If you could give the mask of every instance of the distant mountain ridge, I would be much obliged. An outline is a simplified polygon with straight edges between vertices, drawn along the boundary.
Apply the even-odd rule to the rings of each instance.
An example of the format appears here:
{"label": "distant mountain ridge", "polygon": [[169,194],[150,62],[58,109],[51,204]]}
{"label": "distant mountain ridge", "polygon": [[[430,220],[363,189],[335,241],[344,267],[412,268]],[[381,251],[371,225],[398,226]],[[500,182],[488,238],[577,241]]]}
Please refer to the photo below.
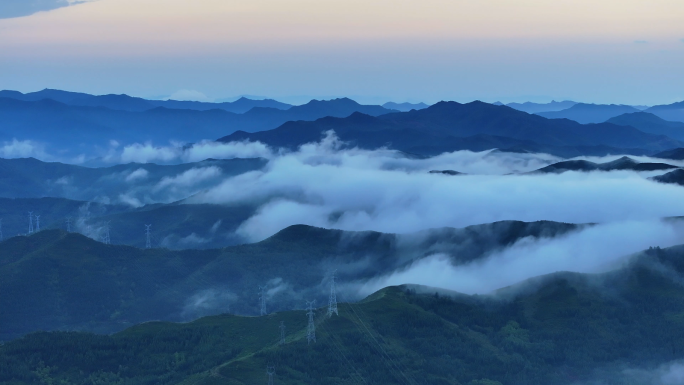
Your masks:
{"label": "distant mountain ridge", "polygon": [[626,156],[610,162],[599,163],[583,160],[572,160],[555,163],[530,173],[561,173],[567,171],[579,171],[583,172],[596,171],[616,171],[620,170],[643,171],[669,170],[679,168],[678,166],[664,163],[652,163],[648,162],[640,163]]}
{"label": "distant mountain ridge", "polygon": [[69,105],[50,99],[31,101],[0,97],[0,136],[7,140],[14,138],[47,144],[48,150],[75,155],[84,154],[94,156],[108,148],[111,140],[115,140],[121,144],[151,142],[157,144],[167,144],[171,142],[192,143],[202,140],[212,140],[238,130],[251,132],[275,128],[288,121],[313,120],[328,116],[346,117],[358,111],[375,116],[393,112],[380,106],[365,106],[346,98],[327,101],[315,101],[284,110],[256,106],[242,115],[219,109],[202,111],[159,107],[136,112],[98,107]]}
{"label": "distant mountain ridge", "polygon": [[607,123],[611,123],[621,125],[634,127],[644,132],[660,135],[665,135],[674,139],[680,140],[684,140],[684,122],[671,121],[667,121],[651,113],[645,112],[635,112],[617,116],[607,120]]}
{"label": "distant mountain ridge", "polygon": [[597,123],[602,123],[613,117],[628,113],[640,112],[640,110],[631,106],[625,105],[603,105],[582,103],[578,103],[568,108],[559,111],[539,112],[535,114],[551,119],[568,119],[573,120],[582,124]]}
{"label": "distant mountain ridge", "polygon": [[202,111],[217,109],[240,114],[246,112],[255,107],[272,108],[286,110],[293,106],[270,99],[254,100],[243,97],[234,102],[213,103],[190,101],[164,100],[152,100],[129,96],[124,94],[118,95],[111,94],[107,95],[95,95],[57,90],[46,89],[41,91],[24,94],[16,91],[0,91],[0,96],[25,101],[38,101],[46,99],[54,100],[68,105],[94,107],[103,107],[111,109],[135,112],[146,111],[158,107],[163,107],[171,109],[184,109]]}
{"label": "distant mountain ridge", "polygon": [[406,112],[414,109],[418,110],[423,109],[429,107],[429,105],[424,103],[407,103],[409,102],[402,103],[388,102],[382,105],[385,108],[402,112]]}
{"label": "distant mountain ridge", "polygon": [[251,133],[239,131],[218,140],[224,142],[249,140],[258,141],[276,147],[295,148],[303,143],[319,141],[327,130],[334,130],[339,137],[351,145],[371,149],[385,146],[406,152],[422,155],[435,155],[443,152],[467,149],[476,151],[494,148],[504,149],[509,147],[526,148],[561,156],[577,156],[582,154],[619,153],[646,153],[678,147],[680,142],[667,137],[644,133],[632,127],[621,126],[608,123],[584,125],[568,120],[553,120],[529,114],[504,106],[497,106],[477,101],[465,104],[454,102],[441,102],[422,110],[389,114],[376,117],[356,113],[346,118],[325,118],[310,122],[289,122],[273,130]]}
{"label": "distant mountain ridge", "polygon": [[574,106],[577,102],[567,100],[559,102],[554,100],[548,103],[535,103],[531,102],[519,103],[511,103],[505,104],[509,107],[532,114],[542,112],[558,111],[566,109]]}

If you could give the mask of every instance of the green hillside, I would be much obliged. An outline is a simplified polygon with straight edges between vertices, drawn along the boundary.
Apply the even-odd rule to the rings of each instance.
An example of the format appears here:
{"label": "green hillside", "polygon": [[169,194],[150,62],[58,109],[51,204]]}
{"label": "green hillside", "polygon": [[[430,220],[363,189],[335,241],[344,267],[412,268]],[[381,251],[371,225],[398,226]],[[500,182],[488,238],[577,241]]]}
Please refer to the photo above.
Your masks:
{"label": "green hillside", "polygon": [[[605,375],[617,368],[632,367],[649,368],[684,357],[684,289],[671,272],[684,273],[684,245],[664,250],[650,249],[625,269],[601,275],[557,273],[501,290],[496,296],[468,296],[415,286],[389,287],[356,304],[341,304],[339,316],[326,317],[324,308],[315,312],[317,342],[308,345],[306,339],[306,315],[304,311],[287,311],[262,317],[214,316],[183,324],[147,323],[110,336],[59,332],[33,334],[0,346],[0,381],[4,384],[46,383],[57,384],[267,384],[266,366],[276,366],[276,384],[449,384],[476,385],[571,384],[600,378],[604,384],[627,384],[621,376]],[[281,321],[288,327],[286,345],[278,345],[278,326]]]}
{"label": "green hillside", "polygon": [[321,288],[327,284],[326,278],[332,269],[338,269],[341,284],[365,279],[390,272],[430,253],[458,251],[456,263],[476,259],[525,237],[551,237],[574,230],[578,226],[551,222],[523,222],[509,221],[458,229],[444,229],[405,235],[329,230],[303,226],[292,226],[261,242],[219,249],[195,250],[141,249],[127,246],[105,245],[78,234],[55,230],[46,230],[28,237],[15,237],[2,243],[0,250],[0,340],[6,341],[37,330],[74,330],[107,333],[119,331],[131,325],[151,320],[188,321],[204,316],[229,312],[236,314],[258,314],[258,286],[266,286],[269,312],[302,308],[305,299],[327,300]]}

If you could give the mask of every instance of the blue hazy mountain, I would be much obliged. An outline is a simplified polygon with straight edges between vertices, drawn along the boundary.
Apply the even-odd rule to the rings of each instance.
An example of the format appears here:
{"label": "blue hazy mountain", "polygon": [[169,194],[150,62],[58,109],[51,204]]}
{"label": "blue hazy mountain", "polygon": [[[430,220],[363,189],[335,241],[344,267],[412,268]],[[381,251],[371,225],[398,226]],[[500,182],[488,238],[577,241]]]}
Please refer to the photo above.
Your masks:
{"label": "blue hazy mountain", "polygon": [[243,97],[233,102],[211,103],[207,102],[164,100],[151,100],[123,95],[97,95],[49,89],[40,91],[26,94],[15,91],[0,91],[0,97],[4,97],[27,101],[37,101],[45,99],[49,99],[61,102],[65,104],[76,106],[104,107],[110,109],[141,112],[158,107],[163,107],[171,109],[185,109],[201,111],[219,109],[240,114],[246,112],[255,107],[275,108],[284,110],[289,109],[291,105],[270,99],[254,100]]}
{"label": "blue hazy mountain", "polygon": [[[152,189],[165,179],[169,180],[191,170],[212,168],[217,177],[235,175],[262,168],[267,162],[263,159],[240,159],[218,160],[210,159],[199,162],[169,165],[131,163],[99,168],[92,168],[54,162],[43,162],[34,158],[4,159],[0,158],[0,198],[31,198],[54,197],[88,201],[105,201],[114,202],[118,196],[129,193],[136,199],[149,194],[163,196],[165,189]],[[142,195],[137,197],[134,191],[139,191]],[[213,180],[214,184],[221,180]]]}
{"label": "blue hazy mountain", "polygon": [[382,105],[385,108],[402,112],[406,112],[414,109],[418,110],[423,109],[429,107],[429,105],[422,103],[410,103],[406,102],[402,103],[388,102]]}
{"label": "blue hazy mountain", "polygon": [[577,104],[577,102],[571,101],[560,101],[562,102],[552,101],[549,103],[536,103],[532,102],[518,103],[511,103],[505,104],[509,107],[514,108],[514,109],[532,114],[541,112],[558,111],[567,109]]}
{"label": "blue hazy mountain", "polygon": [[654,134],[663,135],[679,140],[684,140],[684,122],[671,121],[667,121],[651,113],[645,112],[635,112],[621,115],[611,118],[606,122],[626,126],[631,126],[640,130],[641,131]]}
{"label": "blue hazy mountain", "polygon": [[569,119],[583,124],[604,122],[614,117],[627,113],[639,112],[640,110],[631,106],[625,105],[617,105],[613,104],[609,105],[578,103],[569,108],[559,111],[539,112],[538,115],[551,119]]}
{"label": "blue hazy mountain", "polygon": [[626,156],[613,161],[602,163],[597,163],[585,160],[574,160],[558,162],[542,168],[530,173],[562,173],[568,171],[578,171],[582,172],[599,171],[617,171],[621,170],[640,171],[659,171],[676,169],[680,167],[671,164],[655,162],[638,162]]}
{"label": "blue hazy mountain", "polygon": [[[379,106],[361,105],[349,99],[339,99],[327,101],[315,101],[285,110],[256,107],[243,114],[238,114],[219,109],[214,109],[203,111],[157,107],[143,111],[129,111],[102,107],[69,105],[52,99],[41,99],[37,101],[27,101],[14,98],[0,98],[0,134],[5,140],[15,138],[48,144],[49,150],[62,152],[67,149],[72,156],[80,154],[92,155],[97,147],[106,149],[112,139],[123,144],[148,141],[160,144],[167,144],[171,141],[191,143],[204,139],[215,139],[239,130],[251,132],[275,128],[288,121],[313,120],[327,116],[345,117],[357,111],[372,115],[378,115],[394,112]],[[117,100],[117,105],[140,106],[148,101],[126,97],[105,97],[99,100]],[[63,99],[69,95],[58,91],[55,97]]]}
{"label": "blue hazy mountain", "polygon": [[674,104],[654,106],[649,108],[644,111],[650,113],[651,113],[663,119],[670,121],[675,121],[684,122],[684,101],[681,102],[673,103]]}
{"label": "blue hazy mountain", "polygon": [[320,140],[324,132],[333,129],[342,140],[361,147],[371,149],[385,146],[410,153],[425,155],[435,155],[443,152],[467,149],[476,151],[494,148],[508,148],[525,149],[535,152],[545,152],[562,156],[575,156],[583,154],[601,155],[611,153],[628,153],[641,154],[679,147],[681,142],[661,135],[648,134],[631,127],[606,123],[585,125],[569,120],[548,119],[516,110],[505,106],[498,106],[477,101],[465,104],[454,102],[440,102],[426,109],[400,113],[387,114],[377,117],[356,113],[346,118],[325,118],[310,122],[289,122],[273,130],[251,133],[239,131],[218,140],[226,142],[244,140],[260,141],[271,146],[293,148],[305,143]]}

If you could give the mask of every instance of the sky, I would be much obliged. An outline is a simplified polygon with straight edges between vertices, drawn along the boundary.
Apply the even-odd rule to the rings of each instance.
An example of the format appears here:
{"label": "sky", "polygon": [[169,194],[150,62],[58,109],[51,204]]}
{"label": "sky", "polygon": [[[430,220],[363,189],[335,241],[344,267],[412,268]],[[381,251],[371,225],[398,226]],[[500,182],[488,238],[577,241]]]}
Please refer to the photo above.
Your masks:
{"label": "sky", "polygon": [[680,0],[554,0],[247,0],[101,0],[80,2],[72,0],[3,0],[0,4],[0,88],[29,92],[49,87],[97,94],[122,93],[144,97],[186,96],[191,99],[214,100],[242,95],[266,96],[297,104],[309,99],[348,96],[365,103],[454,100],[459,101],[542,101],[570,99],[588,102],[654,105],[684,100],[684,3]]}

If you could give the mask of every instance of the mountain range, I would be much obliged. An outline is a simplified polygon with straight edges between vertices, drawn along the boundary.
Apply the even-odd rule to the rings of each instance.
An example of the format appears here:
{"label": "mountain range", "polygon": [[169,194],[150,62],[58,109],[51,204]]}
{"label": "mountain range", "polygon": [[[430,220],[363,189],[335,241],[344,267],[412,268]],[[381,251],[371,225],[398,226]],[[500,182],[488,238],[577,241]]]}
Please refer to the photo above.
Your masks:
{"label": "mountain range", "polygon": [[665,163],[643,162],[638,162],[628,157],[622,157],[613,161],[602,163],[597,163],[585,160],[574,160],[559,162],[544,167],[530,173],[560,173],[568,171],[580,171],[584,172],[597,171],[616,171],[620,170],[641,171],[651,171],[670,170],[680,168],[677,166]]}
{"label": "mountain range", "polygon": [[345,117],[357,111],[374,116],[394,112],[379,106],[365,106],[348,99],[339,99],[328,101],[312,101],[304,105],[292,107],[286,110],[269,107],[254,107],[241,115],[220,109],[213,109],[204,111],[158,107],[141,111],[132,111],[95,106],[70,105],[50,99],[31,101],[0,97],[0,138],[9,141],[13,139],[28,140],[47,145],[50,151],[62,153],[67,149],[72,156],[81,154],[103,156],[110,147],[111,140],[115,140],[121,144],[151,142],[159,144],[167,144],[174,141],[192,143],[205,139],[215,139],[237,130],[242,130],[250,132],[275,128],[288,121],[313,120],[328,116]]}
{"label": "mountain range", "polygon": [[[356,304],[339,303],[338,314],[326,315],[326,309],[312,309],[316,340],[307,342],[307,314],[303,311],[285,311],[258,317],[219,315],[181,324],[148,322],[109,336],[69,332],[37,333],[0,345],[0,382],[11,384],[36,383],[84,384],[89,383],[126,384],[251,384],[268,382],[267,366],[277,383],[286,384],[343,384],[347,383],[507,385],[600,383],[608,385],[669,383],[659,381],[676,377],[684,341],[684,289],[676,276],[665,271],[684,273],[684,246],[665,249],[653,248],[641,253],[620,269],[601,274],[557,273],[534,278],[490,295],[465,295],[440,289],[411,285],[385,288]],[[279,326],[284,326],[284,342],[279,337]],[[62,307],[74,308],[74,304],[61,302]],[[82,293],[86,304],[92,293]],[[136,285],[130,292],[145,289]]]}
{"label": "mountain range", "polygon": [[353,285],[410,265],[415,260],[437,253],[451,253],[454,265],[476,260],[525,238],[550,238],[578,230],[584,226],[543,221],[529,223],[514,221],[505,221],[460,229],[444,228],[405,235],[329,230],[300,225],[289,227],[261,242],[219,249],[174,251],[162,248],[144,249],[100,243],[77,233],[68,233],[63,230],[46,230],[27,236],[14,237],[4,241],[0,250],[0,303],[1,340],[11,339],[38,330],[81,330],[105,333],[114,332],[137,323],[153,320],[181,321],[229,311],[235,314],[259,314],[256,287],[263,286],[267,292],[270,312],[300,308],[304,298],[327,300],[319,285],[326,284],[330,269],[338,269],[339,286],[352,285],[345,295],[355,301]]}
{"label": "mountain range", "polygon": [[464,150],[480,151],[493,148],[520,150],[524,149],[534,152],[544,152],[564,157],[571,157],[580,155],[635,154],[651,153],[682,146],[680,142],[665,136],[645,133],[635,128],[607,123],[583,125],[567,119],[548,119],[506,107],[476,101],[465,104],[454,102],[441,102],[427,108],[408,112],[387,114],[375,117],[357,113],[345,118],[324,118],[310,122],[289,122],[276,129],[252,133],[239,131],[218,140],[223,142],[240,141],[259,141],[271,146],[294,149],[303,144],[320,140],[328,130],[333,130],[339,138],[353,146],[371,149],[386,147],[410,153],[430,156],[449,151]]}
{"label": "mountain range", "polygon": [[118,95],[111,94],[107,95],[98,95],[49,89],[25,94],[17,91],[0,90],[0,98],[10,98],[25,101],[39,101],[47,99],[74,106],[96,107],[135,112],[140,112],[160,107],[171,109],[185,109],[203,111],[215,109],[219,109],[239,114],[244,113],[255,107],[273,108],[283,110],[289,109],[293,106],[270,99],[255,100],[242,97],[235,102],[214,103],[191,101],[163,100],[152,100],[129,96],[124,94]]}
{"label": "mountain range", "polygon": [[535,114],[551,119],[569,119],[584,124],[605,122],[611,118],[624,114],[640,112],[640,110],[634,107],[626,105],[601,105],[595,104],[577,103],[570,107],[559,111],[539,112]]}

